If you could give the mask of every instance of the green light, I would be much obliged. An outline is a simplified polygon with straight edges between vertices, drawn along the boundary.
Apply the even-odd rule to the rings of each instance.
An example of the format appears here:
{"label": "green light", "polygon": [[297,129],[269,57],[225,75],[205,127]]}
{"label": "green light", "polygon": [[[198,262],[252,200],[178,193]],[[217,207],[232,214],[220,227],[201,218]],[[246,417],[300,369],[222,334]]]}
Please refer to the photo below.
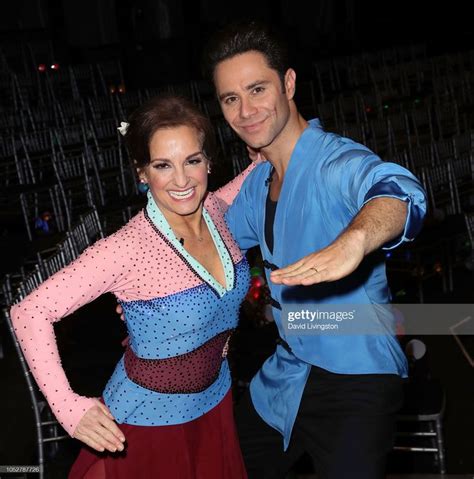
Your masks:
{"label": "green light", "polygon": [[250,273],[252,277],[257,276],[261,276],[262,274],[262,269],[256,266],[250,269]]}

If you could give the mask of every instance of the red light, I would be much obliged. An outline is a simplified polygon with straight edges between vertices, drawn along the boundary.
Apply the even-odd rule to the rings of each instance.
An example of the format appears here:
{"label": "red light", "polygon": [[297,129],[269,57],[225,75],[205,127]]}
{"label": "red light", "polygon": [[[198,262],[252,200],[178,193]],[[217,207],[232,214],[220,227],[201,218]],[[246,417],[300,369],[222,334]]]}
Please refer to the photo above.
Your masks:
{"label": "red light", "polygon": [[262,286],[263,284],[263,282],[261,278],[257,276],[251,278],[251,285],[252,287],[256,287],[258,288]]}
{"label": "red light", "polygon": [[114,85],[110,85],[112,86],[109,86],[109,91],[111,94],[115,94],[116,90],[116,87]]}
{"label": "red light", "polygon": [[118,91],[120,94],[124,94],[126,91],[126,89],[124,85],[122,84],[121,83],[118,87]]}
{"label": "red light", "polygon": [[372,111],[371,107],[367,107],[365,111],[368,113],[370,113]]}
{"label": "red light", "polygon": [[59,70],[60,66],[59,68],[59,64],[55,63],[53,63],[50,68],[53,70]]}
{"label": "red light", "polygon": [[255,289],[251,294],[254,300],[258,300],[260,298],[261,294],[259,290],[257,289]]}
{"label": "red light", "polygon": [[43,72],[47,71],[46,70],[46,65],[44,64],[39,64],[38,67],[38,71]]}
{"label": "red light", "polygon": [[253,287],[251,287],[248,292],[247,297],[250,301],[254,301],[258,300],[261,296],[261,292],[259,288]]}

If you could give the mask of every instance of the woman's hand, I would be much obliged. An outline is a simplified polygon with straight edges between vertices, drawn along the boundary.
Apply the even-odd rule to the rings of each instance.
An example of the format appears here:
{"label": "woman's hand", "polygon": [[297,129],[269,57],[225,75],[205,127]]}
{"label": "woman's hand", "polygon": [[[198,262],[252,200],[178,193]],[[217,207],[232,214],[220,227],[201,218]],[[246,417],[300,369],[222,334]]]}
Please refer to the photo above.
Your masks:
{"label": "woman's hand", "polygon": [[124,447],[125,437],[116,424],[112,415],[106,406],[97,399],[94,399],[96,405],[90,408],[84,415],[79,422],[74,432],[73,437],[83,442],[97,451],[102,452],[105,450],[112,452],[123,451]]}
{"label": "woman's hand", "polygon": [[117,314],[119,314],[121,320],[124,321],[125,321],[125,316],[123,310],[123,309],[120,303],[118,303],[115,310]]}

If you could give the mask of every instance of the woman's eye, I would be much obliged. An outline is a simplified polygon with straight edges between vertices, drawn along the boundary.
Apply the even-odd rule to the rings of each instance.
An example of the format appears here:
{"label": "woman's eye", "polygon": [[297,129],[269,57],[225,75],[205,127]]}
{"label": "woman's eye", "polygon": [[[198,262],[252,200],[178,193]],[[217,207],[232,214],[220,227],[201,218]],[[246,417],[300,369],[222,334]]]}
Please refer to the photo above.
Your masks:
{"label": "woman's eye", "polygon": [[153,165],[153,168],[158,169],[164,169],[168,167],[169,165],[166,163],[157,163]]}
{"label": "woman's eye", "polygon": [[188,163],[192,165],[196,165],[202,163],[202,158],[193,158],[189,160],[188,159]]}
{"label": "woman's eye", "polygon": [[229,97],[225,99],[224,102],[226,105],[230,105],[236,101],[236,97]]}

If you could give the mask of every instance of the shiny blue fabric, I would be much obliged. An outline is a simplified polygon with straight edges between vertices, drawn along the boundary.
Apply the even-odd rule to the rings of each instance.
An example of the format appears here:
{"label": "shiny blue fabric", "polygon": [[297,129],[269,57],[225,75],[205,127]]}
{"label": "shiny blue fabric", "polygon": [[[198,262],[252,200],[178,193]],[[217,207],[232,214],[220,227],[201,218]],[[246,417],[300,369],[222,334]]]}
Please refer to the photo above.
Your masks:
{"label": "shiny blue fabric", "polygon": [[[266,246],[264,231],[265,203],[268,187],[264,184],[271,171],[271,163],[259,164],[245,181],[240,193],[226,215],[229,227],[240,247],[245,250],[259,244],[264,259],[280,268],[288,265],[307,255],[325,247],[335,240],[367,201],[380,196],[397,198],[407,202],[409,210],[403,234],[383,247],[390,250],[405,241],[412,241],[421,228],[426,209],[425,193],[417,179],[407,170],[396,164],[384,162],[366,147],[346,138],[323,131],[318,120],[312,120],[297,142],[287,169],[278,202],[274,224],[274,249],[272,254]],[[387,373],[407,376],[406,359],[395,337],[388,335],[355,335],[345,336],[285,334],[282,326],[280,309],[273,308],[273,315],[281,336],[291,347],[291,354],[279,345],[274,355],[267,360],[252,381],[250,388],[252,400],[257,411],[265,421],[283,435],[285,450],[288,446],[292,430],[311,365],[315,365],[335,373],[356,374]],[[366,257],[355,273],[339,281],[310,286],[290,287],[269,283],[272,297],[281,304],[387,304],[390,299],[383,256],[378,252]]]}
{"label": "shiny blue fabric", "polygon": [[[192,351],[222,332],[236,327],[238,320],[238,306],[248,290],[250,278],[247,260],[244,258],[234,266],[236,282],[235,287],[226,293],[218,300],[213,288],[206,283],[165,297],[137,301],[121,302],[126,318],[130,346],[137,356],[149,359],[162,359],[178,356]],[[231,379],[227,359],[223,360],[218,378],[205,390],[199,393],[181,394],[168,394],[155,392],[136,384],[127,377],[122,358],[118,364],[103,393],[104,400],[119,424],[120,423],[148,426],[181,424],[197,418],[208,412],[219,403],[230,389]]]}

